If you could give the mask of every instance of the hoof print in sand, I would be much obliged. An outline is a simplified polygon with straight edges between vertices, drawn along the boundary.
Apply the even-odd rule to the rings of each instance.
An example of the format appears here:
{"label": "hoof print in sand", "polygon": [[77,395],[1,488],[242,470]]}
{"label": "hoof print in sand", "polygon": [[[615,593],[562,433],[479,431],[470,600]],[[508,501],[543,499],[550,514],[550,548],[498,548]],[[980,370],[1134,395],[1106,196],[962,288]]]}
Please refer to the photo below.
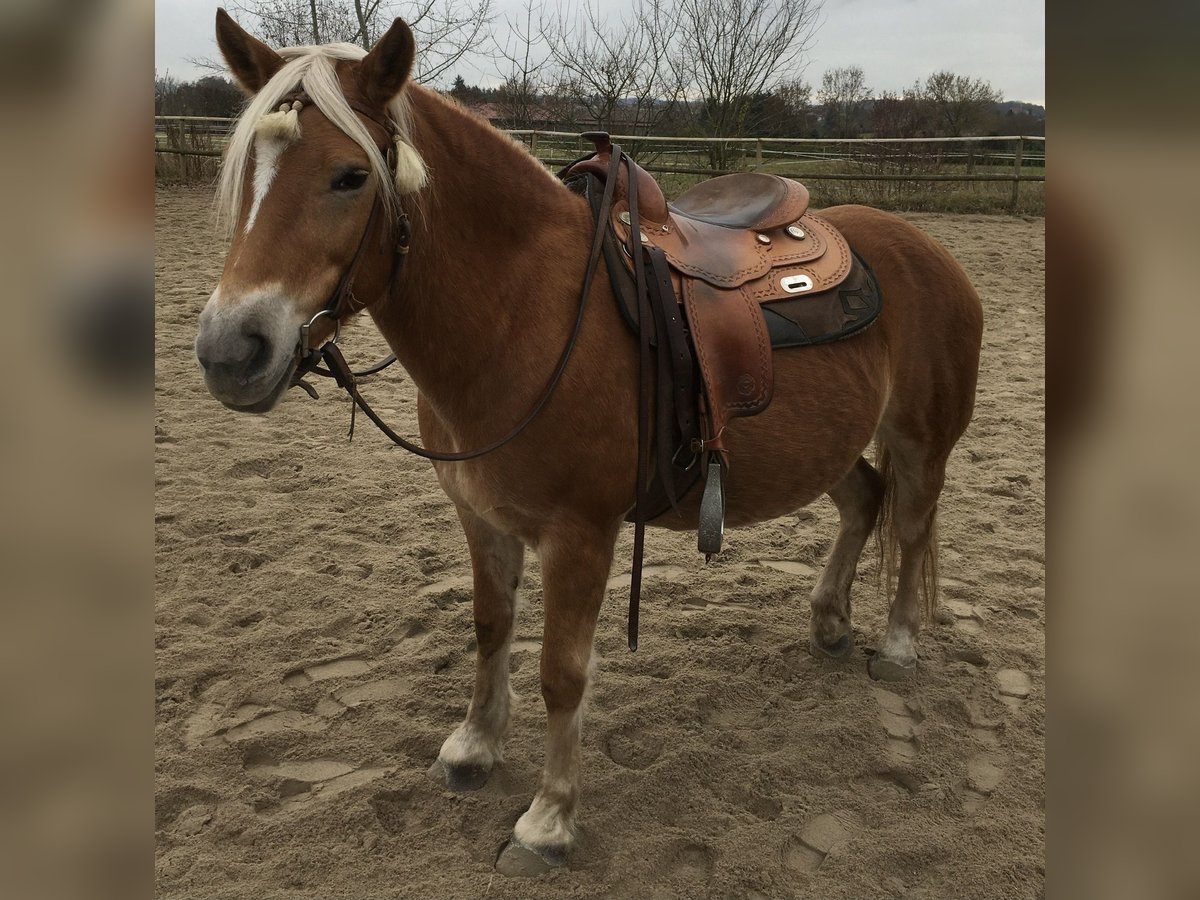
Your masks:
{"label": "hoof print in sand", "polygon": [[848,810],[839,810],[834,812],[819,815],[805,826],[801,833],[787,842],[783,849],[782,859],[785,867],[796,872],[807,873],[816,871],[834,849],[848,841],[859,827],[859,823],[854,813]]}
{"label": "hoof print in sand", "polygon": [[1000,719],[990,717],[985,714],[980,703],[974,700],[966,702],[966,708],[969,718],[972,736],[979,742],[986,745],[994,745],[998,743],[997,731],[1001,728],[1002,723]]}
{"label": "hoof print in sand", "polygon": [[812,566],[799,561],[779,559],[759,559],[757,562],[759,566],[768,568],[788,574],[807,578],[815,576],[817,570]]}
{"label": "hoof print in sand", "polygon": [[322,717],[294,710],[276,710],[254,703],[243,703],[227,715],[222,704],[205,700],[189,718],[184,729],[184,742],[190,746],[218,744],[224,742],[231,743],[285,731],[297,731],[312,733],[324,730],[329,723]]}
{"label": "hoof print in sand", "polygon": [[[645,565],[642,570],[643,581],[654,579],[677,579],[682,578],[688,574],[683,568],[673,565]],[[627,590],[631,587],[631,573],[627,572],[608,578],[607,587],[609,591],[622,589]]]}
{"label": "hoof print in sand", "polygon": [[248,774],[279,781],[280,808],[288,808],[306,804],[318,799],[327,799],[364,784],[369,783],[394,771],[391,767],[360,768],[340,760],[319,759],[309,760],[260,763],[246,767]]}
{"label": "hoof print in sand", "polygon": [[333,693],[333,698],[343,706],[352,708],[370,702],[395,699],[409,692],[409,684],[405,679],[393,678],[351,686]]}
{"label": "hoof print in sand", "polygon": [[171,829],[177,834],[186,838],[200,833],[212,820],[212,811],[210,807],[203,805],[196,805],[183,810],[176,818]]}
{"label": "hoof print in sand", "polygon": [[942,600],[942,609],[939,613],[944,612],[949,614],[948,619],[944,624],[953,624],[955,628],[967,634],[975,635],[982,632],[982,615],[977,607],[965,601],[952,599]]}
{"label": "hoof print in sand", "polygon": [[981,753],[969,760],[967,766],[967,782],[964,791],[963,808],[966,813],[973,814],[981,808],[985,800],[1003,780],[1005,773],[1004,758],[996,753]]}
{"label": "hoof print in sand", "polygon": [[292,671],[285,676],[283,680],[285,684],[294,687],[304,686],[310,683],[334,678],[351,677],[363,674],[369,671],[372,667],[370,663],[358,657],[344,657]]}
{"label": "hoof print in sand", "polygon": [[706,884],[710,881],[715,863],[714,853],[708,847],[694,843],[687,843],[675,849],[668,857],[664,868],[676,879]]}
{"label": "hoof print in sand", "polygon": [[[405,679],[393,678],[351,685],[333,690],[317,702],[316,711],[318,715],[328,718],[339,716],[347,709],[371,702],[394,699],[409,692],[410,685]],[[370,671],[374,664],[358,657],[345,657],[293,671],[284,677],[284,684],[299,688],[318,681],[355,677]]]}
{"label": "hoof print in sand", "polygon": [[408,814],[414,792],[412,788],[404,790],[391,790],[379,791],[372,796],[369,802],[381,827],[386,831],[392,834],[398,834],[403,833],[407,824]]}
{"label": "hoof print in sand", "polygon": [[446,577],[421,588],[417,591],[417,596],[421,598],[430,598],[439,609],[445,610],[457,603],[471,603],[473,592],[473,577],[468,575]]}
{"label": "hoof print in sand", "polygon": [[1022,671],[1010,668],[998,670],[995,675],[995,679],[1001,699],[1004,703],[1014,710],[1020,707],[1031,691],[1032,685],[1030,677]]}
{"label": "hoof print in sand", "polygon": [[610,759],[622,767],[635,770],[645,769],[659,757],[662,751],[662,741],[641,728],[635,726],[614,731],[605,742],[605,750]]}
{"label": "hoof print in sand", "polygon": [[887,743],[889,756],[893,764],[901,764],[913,761],[917,755],[917,741],[920,719],[910,708],[906,700],[899,695],[885,689],[873,686],[872,690],[879,704],[879,719],[887,735]]}

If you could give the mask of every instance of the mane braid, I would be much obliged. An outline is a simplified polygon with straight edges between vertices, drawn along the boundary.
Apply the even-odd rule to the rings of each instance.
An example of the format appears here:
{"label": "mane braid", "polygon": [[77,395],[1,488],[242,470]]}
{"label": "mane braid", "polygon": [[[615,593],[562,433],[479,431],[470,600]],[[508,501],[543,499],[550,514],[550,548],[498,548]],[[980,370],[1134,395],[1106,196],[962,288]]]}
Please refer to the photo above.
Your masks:
{"label": "mane braid", "polygon": [[[336,73],[336,62],[342,60],[361,60],[367,53],[362,48],[347,42],[326,45],[285,48],[277,52],[288,61],[251,100],[238,119],[229,141],[221,167],[215,201],[217,216],[227,236],[231,236],[237,224],[243,198],[243,183],[258,133],[264,119],[279,110],[286,96],[302,89],[329,121],[357,143],[366,154],[381,200],[388,215],[395,215],[399,208],[399,192],[386,160],[360,118],[347,103]],[[399,129],[401,137],[411,146],[409,106],[405,91],[388,104],[387,112]]]}

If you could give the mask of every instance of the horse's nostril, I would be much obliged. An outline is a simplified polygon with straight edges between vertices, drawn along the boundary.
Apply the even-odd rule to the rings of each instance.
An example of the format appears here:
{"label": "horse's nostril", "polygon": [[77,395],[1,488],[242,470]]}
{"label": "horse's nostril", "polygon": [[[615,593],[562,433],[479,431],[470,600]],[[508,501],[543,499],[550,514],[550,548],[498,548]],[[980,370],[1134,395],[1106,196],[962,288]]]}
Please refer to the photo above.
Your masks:
{"label": "horse's nostril", "polygon": [[199,362],[207,377],[235,381],[244,385],[262,375],[270,365],[272,358],[272,346],[267,337],[257,333],[214,333],[203,333],[197,342],[196,353]]}
{"label": "horse's nostril", "polygon": [[265,337],[257,334],[252,334],[247,336],[251,349],[247,364],[247,373],[252,374],[262,369],[268,362],[270,355],[269,345]]}

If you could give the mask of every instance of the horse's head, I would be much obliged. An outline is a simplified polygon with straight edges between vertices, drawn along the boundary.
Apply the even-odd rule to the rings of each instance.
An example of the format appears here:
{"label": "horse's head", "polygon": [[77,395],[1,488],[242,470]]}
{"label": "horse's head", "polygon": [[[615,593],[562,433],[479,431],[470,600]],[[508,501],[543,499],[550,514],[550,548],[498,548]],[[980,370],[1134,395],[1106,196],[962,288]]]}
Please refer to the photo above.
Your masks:
{"label": "horse's head", "polygon": [[[385,231],[395,221],[400,195],[417,190],[425,181],[424,165],[407,140],[407,104],[403,94],[416,49],[410,28],[398,18],[369,54],[349,44],[291,48],[276,52],[245,32],[222,10],[217,11],[217,42],[235,77],[251,97],[232,134],[223,164],[216,202],[232,238],[222,277],[200,316],[196,352],[209,391],[225,405],[241,411],[262,412],[271,408],[288,388],[297,362],[301,328],[324,309],[363,248],[354,280],[356,296],[369,299],[386,288],[392,258]],[[313,344],[333,331],[332,317],[319,317],[311,326]],[[366,234],[377,199],[382,214]]]}

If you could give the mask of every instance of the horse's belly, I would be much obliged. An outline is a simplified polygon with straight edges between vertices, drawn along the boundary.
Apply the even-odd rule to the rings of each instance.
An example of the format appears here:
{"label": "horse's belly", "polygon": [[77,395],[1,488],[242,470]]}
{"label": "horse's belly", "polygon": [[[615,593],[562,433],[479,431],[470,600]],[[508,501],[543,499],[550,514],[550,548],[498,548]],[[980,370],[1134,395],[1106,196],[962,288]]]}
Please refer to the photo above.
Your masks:
{"label": "horse's belly", "polygon": [[[726,476],[726,524],[731,527],[749,525],[787,515],[819,498],[845,476],[872,440],[886,401],[887,379],[882,338],[873,329],[858,337],[838,344],[779,351],[774,356],[774,393],[769,407],[757,416],[731,420],[726,435],[730,464]],[[703,484],[698,484],[681,504],[679,514],[670,511],[652,524],[675,530],[695,529]]]}

